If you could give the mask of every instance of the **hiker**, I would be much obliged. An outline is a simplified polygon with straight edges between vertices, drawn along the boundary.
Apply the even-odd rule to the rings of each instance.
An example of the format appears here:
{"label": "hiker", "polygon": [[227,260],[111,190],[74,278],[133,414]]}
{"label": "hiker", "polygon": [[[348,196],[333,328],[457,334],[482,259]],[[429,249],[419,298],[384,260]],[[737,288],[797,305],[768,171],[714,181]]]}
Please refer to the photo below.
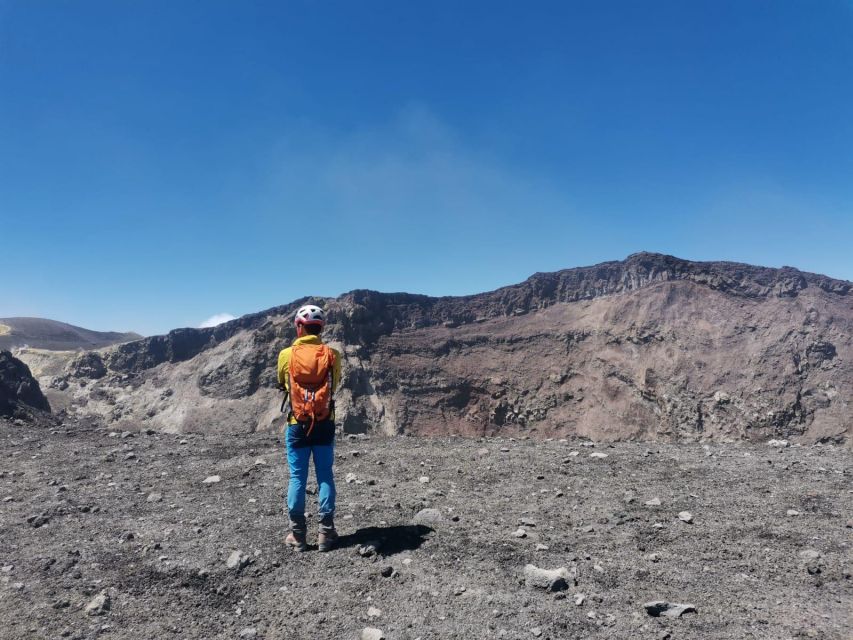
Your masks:
{"label": "hiker", "polygon": [[318,546],[321,552],[332,550],[338,537],[334,524],[336,490],[333,476],[334,442],[335,431],[333,394],[340,381],[340,352],[323,344],[320,336],[325,324],[325,312],[316,305],[304,305],[296,312],[295,319],[297,336],[292,346],[280,351],[277,368],[278,380],[289,397],[286,433],[287,458],[289,467],[289,484],[287,494],[287,505],[291,531],[284,540],[287,545],[299,551],[307,551],[307,528],[305,514],[305,497],[310,459],[312,455],[319,489],[319,523]]}

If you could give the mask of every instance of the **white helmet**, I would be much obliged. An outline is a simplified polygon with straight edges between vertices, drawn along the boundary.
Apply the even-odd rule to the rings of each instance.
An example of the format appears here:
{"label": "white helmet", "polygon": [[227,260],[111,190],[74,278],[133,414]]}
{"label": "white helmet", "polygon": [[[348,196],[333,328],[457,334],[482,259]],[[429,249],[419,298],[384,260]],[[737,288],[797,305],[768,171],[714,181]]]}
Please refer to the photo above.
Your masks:
{"label": "white helmet", "polygon": [[308,304],[300,307],[295,316],[295,325],[315,325],[324,326],[325,322],[325,315],[323,309],[317,306]]}

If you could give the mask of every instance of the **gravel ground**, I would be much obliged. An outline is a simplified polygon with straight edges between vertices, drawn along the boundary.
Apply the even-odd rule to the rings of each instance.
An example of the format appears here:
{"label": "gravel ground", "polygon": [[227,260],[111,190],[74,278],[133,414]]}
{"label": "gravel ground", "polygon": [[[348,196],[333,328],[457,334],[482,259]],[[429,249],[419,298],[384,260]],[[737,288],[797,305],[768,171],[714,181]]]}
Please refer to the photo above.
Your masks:
{"label": "gravel ground", "polygon": [[[282,438],[274,434],[200,436],[109,432],[94,425],[68,424],[52,429],[0,423],[0,626],[3,638],[351,638],[370,637],[402,638],[851,638],[853,626],[853,451],[835,446],[795,447],[735,444],[621,444],[495,439],[345,438],[337,443],[338,518],[341,547],[330,553],[294,553],[282,545],[286,525],[281,498],[287,475]],[[524,582],[527,564],[546,569],[567,568],[551,592]],[[655,600],[692,604],[696,610],[675,618],[649,616],[643,604]]]}

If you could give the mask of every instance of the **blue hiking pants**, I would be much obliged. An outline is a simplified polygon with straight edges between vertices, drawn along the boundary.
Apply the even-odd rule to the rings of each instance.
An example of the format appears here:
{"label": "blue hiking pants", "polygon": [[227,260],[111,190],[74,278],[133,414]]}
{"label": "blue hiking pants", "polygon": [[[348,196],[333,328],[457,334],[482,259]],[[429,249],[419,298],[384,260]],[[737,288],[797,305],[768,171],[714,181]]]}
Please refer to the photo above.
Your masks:
{"label": "blue hiking pants", "polygon": [[290,474],[287,495],[288,514],[292,530],[299,532],[306,532],[305,505],[305,497],[310,461],[312,455],[319,492],[319,517],[321,530],[329,530],[334,528],[333,520],[335,509],[336,491],[333,474],[334,450],[334,432],[335,426],[332,420],[315,423],[312,433],[307,436],[307,426],[301,424],[289,425],[286,432],[287,456]]}

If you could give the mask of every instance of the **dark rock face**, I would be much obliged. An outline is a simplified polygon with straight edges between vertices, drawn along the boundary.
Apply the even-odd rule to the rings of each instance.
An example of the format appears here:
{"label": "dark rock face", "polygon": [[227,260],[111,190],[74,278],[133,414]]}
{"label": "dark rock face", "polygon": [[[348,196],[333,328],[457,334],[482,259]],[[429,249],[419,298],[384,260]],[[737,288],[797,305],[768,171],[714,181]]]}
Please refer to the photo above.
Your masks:
{"label": "dark rock face", "polygon": [[96,352],[85,352],[76,358],[70,363],[68,368],[71,375],[80,378],[98,379],[103,377],[107,373],[107,369],[100,354]]}
{"label": "dark rock face", "polygon": [[25,413],[30,409],[50,412],[50,406],[42,393],[38,382],[33,378],[27,365],[16,358],[8,351],[0,351],[0,416],[12,416],[19,412]]}
{"label": "dark rock face", "polygon": [[[706,440],[792,438],[807,441],[851,442],[850,399],[853,395],[853,298],[852,284],[789,268],[771,269],[724,262],[699,263],[643,252],[621,261],[533,276],[525,282],[484,294],[446,298],[357,290],[335,299],[303,299],[209,329],[186,329],[113,347],[102,352],[107,374],[84,389],[72,389],[84,412],[106,415],[115,422],[141,420],[151,428],[175,431],[249,431],[268,429],[280,418],[274,368],[278,352],[293,340],[292,313],[309,300],[325,306],[329,320],[324,336],[344,353],[344,380],[337,399],[337,418],[347,432],[489,435],[527,433],[538,437],[576,435],[600,439]],[[71,374],[82,382],[95,376]],[[101,397],[116,397],[114,404],[100,401]]]}

